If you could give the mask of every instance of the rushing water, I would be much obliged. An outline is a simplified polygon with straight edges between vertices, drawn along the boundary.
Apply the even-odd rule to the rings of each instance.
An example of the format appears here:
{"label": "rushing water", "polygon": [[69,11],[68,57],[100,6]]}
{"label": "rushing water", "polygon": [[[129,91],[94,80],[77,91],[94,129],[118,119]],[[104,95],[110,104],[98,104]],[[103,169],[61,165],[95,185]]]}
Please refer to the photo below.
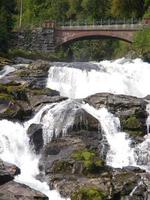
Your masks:
{"label": "rushing water", "polygon": [[[41,123],[43,126],[43,132],[44,144],[46,144],[54,137],[65,136],[74,123],[74,115],[81,109],[83,109],[99,120],[100,124],[110,146],[107,156],[107,164],[116,167],[122,167],[131,165],[134,166],[139,166],[147,170],[150,170],[148,166],[150,166],[150,154],[149,156],[150,140],[149,128],[150,120],[150,115],[147,120],[147,130],[148,134],[143,142],[135,147],[131,147],[131,141],[128,134],[120,131],[120,120],[112,114],[108,112],[107,108],[102,108],[98,110],[80,101],[74,100],[77,98],[82,98],[95,93],[104,92],[108,92],[116,94],[122,94],[143,97],[150,94],[150,81],[149,77],[150,71],[150,64],[146,63],[139,59],[128,61],[130,60],[120,59],[115,61],[103,61],[99,63],[54,63],[52,67],[49,70],[49,76],[47,82],[47,87],[60,91],[61,95],[69,97],[72,99],[57,103],[46,105],[29,121],[23,124],[16,123],[5,120],[0,120],[0,158],[8,162],[16,164],[21,170],[21,174],[15,180],[21,183],[28,185],[33,188],[42,192],[48,196],[50,200],[57,200],[62,199],[56,190],[53,191],[49,190],[47,183],[43,183],[37,180],[36,177],[39,172],[38,165],[40,156],[35,155],[32,151],[29,145],[29,139],[27,135],[27,128],[33,123]],[[0,78],[11,72],[6,70],[8,73],[2,72]],[[147,111],[150,114],[150,106],[148,104]]]}
{"label": "rushing water", "polygon": [[147,86],[150,85],[150,80],[149,76],[150,72],[150,64],[146,63],[139,59],[131,60],[120,59],[115,61],[103,61],[99,63],[88,63],[84,64],[80,63],[76,63],[64,64],[56,63],[50,68],[49,73],[49,78],[46,86],[61,92],[61,96],[66,96],[72,98],[83,98],[92,94],[103,92],[106,92],[116,94],[122,94],[135,96],[139,97],[143,97],[150,93],[150,87]]}
{"label": "rushing water", "polygon": [[102,108],[98,110],[87,104],[86,104],[82,106],[84,107],[83,108],[92,115],[99,120],[100,123],[108,142],[110,146],[110,149],[108,153],[107,154],[107,158],[106,158],[108,166],[109,165],[115,167],[119,167],[121,168],[125,166],[136,166],[136,162],[134,158],[134,149],[133,149],[130,147],[131,141],[132,140],[128,139],[128,135],[124,132],[121,132],[120,129],[120,123],[119,119],[108,112],[106,108]]}
{"label": "rushing water", "polygon": [[12,163],[19,167],[21,170],[21,174],[14,179],[18,182],[25,184],[36,190],[40,191],[49,197],[50,200],[62,200],[58,192],[54,190],[50,191],[48,186],[46,182],[40,182],[40,181],[36,179],[36,177],[39,173],[38,162],[39,164],[39,159],[40,157],[34,154],[31,149],[29,145],[29,139],[26,132],[27,132],[28,127],[33,123],[40,123],[41,117],[44,111],[51,107],[51,105],[46,105],[36,114],[34,118],[23,124],[15,123],[5,120],[1,120],[0,123],[0,158],[7,162]]}
{"label": "rushing water", "polygon": [[16,70],[13,66],[5,65],[7,66],[3,66],[5,67],[0,71],[0,78],[2,78],[8,74]]}

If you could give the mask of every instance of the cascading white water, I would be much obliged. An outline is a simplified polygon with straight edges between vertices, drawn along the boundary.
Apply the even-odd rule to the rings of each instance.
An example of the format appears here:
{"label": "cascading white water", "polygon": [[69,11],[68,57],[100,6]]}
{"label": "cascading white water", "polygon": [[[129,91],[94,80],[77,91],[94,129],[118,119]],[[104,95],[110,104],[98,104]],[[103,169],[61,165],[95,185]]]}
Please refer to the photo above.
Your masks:
{"label": "cascading white water", "polygon": [[102,108],[98,110],[87,104],[86,104],[82,106],[86,111],[92,115],[97,119],[98,119],[101,125],[103,131],[110,146],[110,150],[108,151],[106,161],[107,159],[107,164],[116,168],[121,168],[125,166],[136,166],[136,162],[134,156],[134,149],[133,149],[130,147],[131,141],[128,137],[128,136],[125,132],[121,132],[120,129],[120,122],[118,118],[113,116],[113,114],[109,113],[106,108]]}
{"label": "cascading white water", "polygon": [[16,71],[16,70],[21,68],[26,67],[29,65],[27,64],[15,64],[11,66],[9,65],[5,65],[1,71],[0,69],[0,79],[4,77],[10,73]]}
{"label": "cascading white water", "polygon": [[15,71],[16,70],[15,67],[7,65],[3,67],[3,68],[0,72],[0,78],[2,78],[8,74]]}
{"label": "cascading white water", "polygon": [[5,161],[11,163],[15,164],[17,166],[21,169],[21,174],[14,179],[18,182],[25,184],[36,190],[40,191],[49,197],[49,200],[62,200],[62,199],[57,191],[55,190],[50,191],[49,187],[46,182],[40,182],[40,181],[36,179],[36,177],[39,173],[38,165],[40,157],[34,154],[31,149],[29,145],[29,139],[27,135],[27,130],[31,123],[40,123],[41,117],[44,111],[45,111],[53,106],[54,105],[47,105],[41,109],[35,116],[35,117],[22,125],[23,124],[15,123],[11,122],[7,120],[1,120],[0,123],[0,158]]}
{"label": "cascading white water", "polygon": [[43,125],[43,133],[44,143],[46,144],[51,141],[52,138],[54,137],[65,136],[67,133],[68,129],[72,128],[73,123],[74,123],[75,114],[80,108],[81,110],[81,106],[78,102],[71,100],[67,100],[60,103],[58,103],[54,106],[47,110],[41,121],[41,122]]}
{"label": "cascading white water", "polygon": [[150,134],[146,135],[145,139],[142,143],[137,145],[133,148],[132,146],[131,148],[131,142],[132,142],[127,133],[123,132],[120,131],[120,120],[112,114],[108,112],[107,108],[102,108],[98,110],[97,110],[88,104],[83,104],[82,107],[83,108],[89,113],[99,120],[100,123],[110,147],[109,151],[108,151],[106,160],[107,164],[115,168],[121,168],[127,166],[136,166],[146,170],[146,171],[150,171],[150,151],[149,153],[150,145]]}
{"label": "cascading white water", "polygon": [[[103,61],[99,63],[94,62],[88,63],[75,63],[65,64],[56,63],[50,68],[49,73],[49,77],[46,86],[60,91],[61,95],[70,97],[71,98],[82,98],[96,93],[105,92],[116,94],[122,94],[140,97],[143,97],[150,94],[150,87],[147,86],[150,85],[149,73],[150,74],[150,63],[144,63],[141,59],[129,60],[123,58],[115,61]],[[149,144],[149,135],[142,144],[138,145],[135,149],[131,148],[131,141],[128,135],[124,132],[120,132],[120,128],[119,119],[115,117],[105,109],[100,110],[98,111],[93,108],[89,106],[84,105],[83,108],[99,120],[105,133],[107,139],[110,146],[110,150],[107,156],[107,163],[114,167],[121,167],[130,165],[139,166],[149,170],[147,166],[150,159],[148,148]],[[149,116],[147,119],[147,131],[149,134],[150,124],[150,109],[147,105],[147,109]],[[141,161],[142,157],[144,157],[143,160],[145,161]]]}
{"label": "cascading white water", "polygon": [[[138,165],[147,169],[147,163],[149,163],[149,157],[148,149],[150,146],[150,137],[148,134],[145,141],[133,149],[130,145],[131,141],[126,133],[120,131],[120,124],[119,119],[115,117],[104,108],[97,110],[86,104],[82,104],[71,100],[67,100],[60,103],[55,103],[44,107],[36,114],[34,118],[23,124],[15,123],[5,120],[0,120],[0,158],[8,162],[16,164],[21,170],[21,174],[16,179],[16,181],[26,184],[33,188],[42,192],[48,196],[50,200],[57,200],[61,199],[60,195],[55,191],[50,191],[48,185],[37,180],[36,181],[36,176],[39,172],[38,167],[39,157],[32,152],[29,145],[29,140],[26,132],[31,123],[39,123],[43,124],[44,140],[45,144],[51,140],[54,136],[65,135],[74,122],[74,115],[78,109],[83,108],[100,121],[103,130],[110,145],[110,149],[107,156],[107,163],[112,166],[117,167],[121,167],[131,165]],[[141,97],[143,97],[150,93],[150,88],[146,86],[150,85],[149,73],[150,75],[150,64],[145,63],[138,59],[131,61],[127,61],[124,59],[120,59],[115,61],[105,61],[98,63],[73,63],[69,64],[63,63],[55,63],[55,66],[50,67],[48,80],[47,83],[47,87],[60,91],[61,95],[70,97],[71,98],[82,98],[95,93],[104,92],[108,92],[116,94],[123,94]],[[149,133],[150,118],[147,119],[148,133]],[[148,160],[147,161],[141,159],[143,154]]]}
{"label": "cascading white water", "polygon": [[122,94],[135,96],[139,97],[143,97],[150,93],[150,88],[146,86],[150,85],[150,81],[149,77],[150,71],[150,64],[146,63],[139,59],[131,60],[127,60],[123,58],[115,61],[103,61],[99,63],[89,63],[85,64],[81,63],[73,63],[67,64],[56,63],[50,68],[49,72],[49,76],[47,86],[60,92],[62,96],[66,96],[72,98],[83,98],[95,93],[106,92],[116,94]]}

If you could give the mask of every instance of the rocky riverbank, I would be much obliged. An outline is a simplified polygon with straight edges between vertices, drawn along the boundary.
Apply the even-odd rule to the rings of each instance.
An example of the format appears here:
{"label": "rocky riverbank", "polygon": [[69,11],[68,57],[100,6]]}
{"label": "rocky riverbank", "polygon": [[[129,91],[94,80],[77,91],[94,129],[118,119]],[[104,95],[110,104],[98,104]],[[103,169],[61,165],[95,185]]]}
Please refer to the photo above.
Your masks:
{"label": "rocky riverbank", "polygon": [[[36,154],[42,153],[39,165],[41,172],[38,178],[42,180],[46,180],[51,188],[55,188],[60,192],[63,197],[71,197],[71,200],[146,200],[150,199],[150,174],[136,167],[128,167],[121,169],[115,169],[106,165],[106,155],[109,149],[109,145],[106,139],[103,135],[101,125],[98,120],[81,108],[75,113],[73,127],[69,128],[66,135],[60,134],[59,137],[53,137],[51,142],[44,145],[42,124],[31,124],[28,130],[31,145]],[[68,98],[60,96],[59,92],[51,89],[45,88],[48,71],[50,67],[50,63],[43,61],[37,61],[26,66],[22,67],[0,79],[0,119],[7,119],[15,121],[23,122],[30,119],[42,106],[51,103],[57,103],[65,101]],[[105,93],[99,93],[78,101],[87,103],[98,109],[106,106],[111,113],[120,118],[121,127],[123,131],[127,132],[132,139],[132,147],[144,140],[144,137],[147,133],[146,121],[148,114],[146,111],[147,98],[139,98],[123,95],[116,95]],[[1,160],[0,170],[3,177],[0,182],[4,180],[1,184],[0,189],[0,199],[6,200],[19,198],[28,200],[33,199],[45,199],[46,197],[39,193],[23,185],[13,182],[14,176],[19,173],[19,169],[10,165],[13,170],[13,174],[5,169],[5,165]],[[71,112],[68,107],[68,113]]]}
{"label": "rocky riverbank", "polygon": [[0,160],[0,199],[3,200],[16,200],[21,199],[30,200],[39,199],[44,200],[48,199],[47,197],[39,192],[32,189],[22,184],[18,183],[14,181],[15,176],[16,176],[20,174],[20,169],[15,166],[16,165],[9,164]]}

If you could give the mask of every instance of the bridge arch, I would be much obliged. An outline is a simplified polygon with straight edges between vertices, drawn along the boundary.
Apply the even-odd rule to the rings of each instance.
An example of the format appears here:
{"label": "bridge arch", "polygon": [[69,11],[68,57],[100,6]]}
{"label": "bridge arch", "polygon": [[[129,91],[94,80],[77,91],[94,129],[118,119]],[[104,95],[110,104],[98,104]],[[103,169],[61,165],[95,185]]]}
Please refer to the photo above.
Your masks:
{"label": "bridge arch", "polygon": [[60,30],[57,30],[56,33],[56,47],[57,47],[69,44],[76,41],[87,39],[112,39],[116,39],[124,41],[130,43],[132,43],[133,37],[133,33],[134,35],[135,30],[73,30],[64,29]]}

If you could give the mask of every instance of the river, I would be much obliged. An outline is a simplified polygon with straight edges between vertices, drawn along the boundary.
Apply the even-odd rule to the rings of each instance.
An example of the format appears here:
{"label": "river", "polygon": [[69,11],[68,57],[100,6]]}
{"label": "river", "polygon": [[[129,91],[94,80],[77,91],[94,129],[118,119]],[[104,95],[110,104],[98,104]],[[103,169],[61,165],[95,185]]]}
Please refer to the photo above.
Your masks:
{"label": "river", "polygon": [[[3,160],[16,165],[21,169],[21,174],[15,180],[18,182],[23,183],[33,188],[42,192],[48,196],[50,200],[56,200],[63,199],[56,190],[50,190],[46,182],[41,182],[35,178],[39,173],[38,165],[40,157],[40,155],[35,155],[32,151],[29,144],[29,139],[27,135],[27,130],[30,124],[34,123],[38,124],[39,123],[43,124],[43,136],[45,145],[50,142],[53,135],[65,137],[67,134],[68,129],[70,129],[73,123],[76,110],[81,109],[82,108],[93,116],[99,121],[101,125],[110,147],[106,160],[107,164],[115,168],[121,168],[127,166],[137,166],[149,171],[150,159],[148,159],[146,163],[141,165],[137,162],[145,156],[150,158],[150,153],[149,153],[148,148],[150,144],[150,136],[148,132],[143,142],[134,147],[131,146],[131,140],[127,133],[121,132],[120,121],[119,119],[107,110],[107,107],[97,110],[93,107],[81,101],[77,101],[77,99],[81,99],[93,94],[102,92],[116,94],[121,94],[139,97],[142,98],[150,94],[150,80],[149,76],[150,72],[150,64],[144,62],[140,59],[130,60],[123,58],[113,61],[109,61],[82,63],[59,63],[61,62],[52,63],[49,72],[46,87],[59,91],[61,95],[70,98],[59,103],[48,104],[41,108],[41,110],[30,120],[22,124],[16,122],[16,123],[6,120],[0,120],[0,158]],[[13,67],[5,67],[1,73],[0,78],[15,70]],[[149,126],[149,117],[147,121],[147,126]],[[45,111],[47,111],[43,118],[42,116]],[[28,176],[26,173],[28,170]],[[148,110],[149,103],[147,107]]]}

